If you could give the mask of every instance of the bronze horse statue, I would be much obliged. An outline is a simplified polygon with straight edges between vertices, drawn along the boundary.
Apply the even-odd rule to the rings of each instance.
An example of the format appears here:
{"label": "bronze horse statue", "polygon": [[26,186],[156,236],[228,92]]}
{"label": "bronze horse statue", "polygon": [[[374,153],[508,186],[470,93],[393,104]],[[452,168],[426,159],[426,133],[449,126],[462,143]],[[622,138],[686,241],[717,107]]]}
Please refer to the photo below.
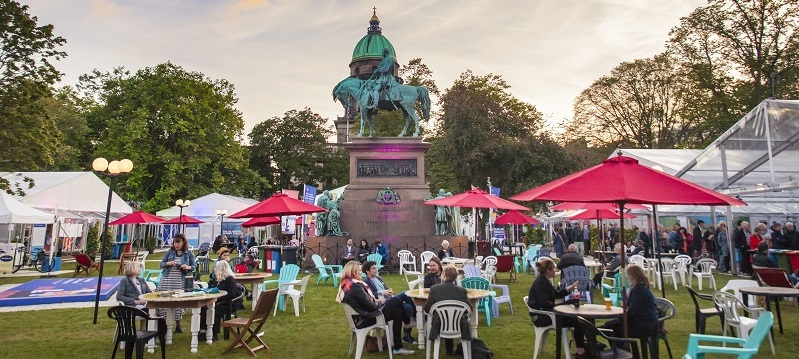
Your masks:
{"label": "bronze horse statue", "polygon": [[337,84],[333,90],[334,101],[338,100],[352,118],[353,114],[349,113],[349,109],[355,107],[361,115],[361,126],[358,137],[362,137],[364,133],[365,122],[368,122],[370,132],[369,137],[374,137],[374,129],[372,117],[379,109],[391,111],[397,109],[402,110],[406,122],[398,137],[403,137],[406,133],[411,120],[415,122],[415,130],[412,137],[419,137],[419,117],[414,109],[417,101],[421,102],[422,118],[429,121],[430,105],[429,91],[423,86],[399,85],[393,86],[388,93],[387,99],[381,97],[376,108],[369,108],[371,88],[370,86],[380,86],[373,81],[354,78],[346,78]]}

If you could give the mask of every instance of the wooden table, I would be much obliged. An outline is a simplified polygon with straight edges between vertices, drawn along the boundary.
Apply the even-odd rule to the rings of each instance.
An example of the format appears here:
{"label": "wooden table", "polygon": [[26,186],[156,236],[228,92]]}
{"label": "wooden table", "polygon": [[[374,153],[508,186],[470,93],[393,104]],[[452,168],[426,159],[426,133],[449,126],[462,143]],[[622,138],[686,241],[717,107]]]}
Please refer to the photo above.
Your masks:
{"label": "wooden table", "polygon": [[781,319],[781,313],[779,303],[779,298],[787,298],[794,297],[799,298],[799,289],[782,287],[744,287],[739,289],[740,292],[743,298],[744,303],[748,308],[748,295],[765,296],[766,304],[766,310],[771,312],[770,304],[770,300],[773,299],[775,304],[779,327],[780,334],[783,334],[783,327]]}
{"label": "wooden table", "polygon": [[234,275],[234,282],[244,285],[248,284],[252,284],[252,309],[254,310],[259,297],[261,293],[262,283],[264,283],[266,278],[271,276],[271,273],[242,273]]}
{"label": "wooden table", "polygon": [[562,336],[561,334],[562,324],[561,317],[573,317],[580,316],[592,322],[597,319],[611,319],[621,317],[623,314],[623,309],[620,307],[610,307],[610,309],[606,309],[605,305],[591,304],[583,304],[578,307],[574,307],[573,305],[559,305],[554,307],[554,312],[556,315],[556,358],[561,359],[561,345]]}
{"label": "wooden table", "polygon": [[[180,297],[175,297],[171,295],[161,296],[166,293],[177,293],[175,292],[154,292],[141,295],[139,298],[147,301],[147,307],[151,316],[157,316],[157,310],[162,308],[167,309],[166,320],[167,327],[166,340],[166,344],[172,344],[172,329],[175,323],[174,316],[174,312],[176,308],[190,308],[192,313],[191,320],[191,352],[196,354],[198,346],[198,335],[200,328],[200,315],[202,306],[207,308],[206,318],[207,331],[210,333],[215,317],[215,301],[228,293],[224,291],[219,291],[219,293],[204,293],[200,295]],[[148,352],[154,353],[154,339],[148,343]],[[157,330],[155,321],[150,321],[148,330]],[[212,344],[212,335],[206,335],[208,345]]]}
{"label": "wooden table", "polygon": [[[429,288],[419,289],[406,291],[405,295],[412,298],[417,310],[417,318],[416,318],[419,337],[418,344],[420,349],[424,349],[426,340],[425,331],[425,325],[423,307],[426,302],[429,295]],[[472,338],[478,338],[477,333],[478,318],[479,314],[476,309],[476,306],[480,299],[485,298],[491,295],[491,292],[486,290],[472,289],[467,289],[467,295],[471,304],[471,312],[469,316],[470,325]]]}

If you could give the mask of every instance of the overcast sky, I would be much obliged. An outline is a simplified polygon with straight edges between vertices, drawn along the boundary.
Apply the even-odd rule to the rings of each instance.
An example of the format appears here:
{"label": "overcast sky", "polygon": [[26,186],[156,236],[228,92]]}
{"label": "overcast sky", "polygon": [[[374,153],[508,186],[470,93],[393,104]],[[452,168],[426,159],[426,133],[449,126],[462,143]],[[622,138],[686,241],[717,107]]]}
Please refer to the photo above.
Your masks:
{"label": "overcast sky", "polygon": [[75,84],[79,75],[95,70],[106,71],[121,66],[133,71],[168,61],[215,79],[223,78],[235,84],[239,101],[237,105],[245,120],[245,138],[254,125],[269,117],[282,116],[286,111],[307,107],[331,120],[344,112],[339,103],[333,103],[331,92],[334,85],[349,74],[349,64],[355,44],[365,35],[374,5],[384,34],[393,43],[401,66],[417,56],[428,65],[440,90],[448,88],[459,75],[469,69],[478,75],[499,74],[512,86],[510,91],[520,100],[533,104],[553,123],[572,116],[572,101],[581,91],[621,62],[652,56],[662,51],[670,29],[697,7],[707,4],[705,0],[647,0],[411,1],[233,0],[23,0],[42,24],[54,24],[56,34],[68,39],[64,49],[69,56],[55,65],[64,74],[62,84]]}

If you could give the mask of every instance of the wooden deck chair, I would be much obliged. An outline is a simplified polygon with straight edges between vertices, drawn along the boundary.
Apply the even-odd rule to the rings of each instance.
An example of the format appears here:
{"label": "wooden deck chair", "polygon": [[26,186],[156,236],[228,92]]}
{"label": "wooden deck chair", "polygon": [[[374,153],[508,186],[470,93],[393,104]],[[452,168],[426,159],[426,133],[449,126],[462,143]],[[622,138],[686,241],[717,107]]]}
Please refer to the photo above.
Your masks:
{"label": "wooden deck chair", "polygon": [[99,264],[94,262],[87,254],[83,253],[79,253],[74,256],[76,263],[75,270],[73,276],[74,278],[81,272],[85,272],[87,276],[91,275],[92,269],[99,272]]}
{"label": "wooden deck chair", "polygon": [[[249,318],[236,318],[228,320],[222,323],[222,328],[236,328],[236,334],[234,340],[221,354],[225,354],[239,347],[244,347],[252,356],[256,356],[255,352],[262,349],[269,349],[260,336],[260,330],[265,323],[276,301],[278,290],[274,289],[261,294],[259,298],[256,306]],[[255,347],[250,347],[248,344],[254,339],[260,344]],[[247,338],[244,338],[246,334]]]}

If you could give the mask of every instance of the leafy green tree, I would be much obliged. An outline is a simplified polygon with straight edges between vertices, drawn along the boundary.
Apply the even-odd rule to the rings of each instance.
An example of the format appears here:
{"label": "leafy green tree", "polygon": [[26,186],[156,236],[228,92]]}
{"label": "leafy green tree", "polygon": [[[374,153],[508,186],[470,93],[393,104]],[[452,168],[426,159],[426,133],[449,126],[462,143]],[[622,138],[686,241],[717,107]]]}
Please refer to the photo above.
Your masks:
{"label": "leafy green tree", "polygon": [[[4,127],[0,133],[0,171],[14,171],[37,170],[48,168],[53,165],[58,145],[58,137],[54,122],[47,116],[41,100],[51,95],[51,86],[62,77],[52,63],[66,56],[65,52],[58,50],[65,42],[64,38],[54,35],[52,25],[39,26],[37,17],[29,15],[28,6],[10,0],[0,0],[0,118],[4,119]],[[0,188],[7,189],[9,183],[1,182]]]}
{"label": "leafy green tree", "polygon": [[669,54],[661,54],[651,58],[622,63],[614,68],[609,75],[603,76],[582,92],[575,100],[574,118],[568,127],[568,134],[585,139],[590,146],[611,149],[621,147],[648,148],[673,148],[684,141],[695,125],[682,117],[681,111],[685,105],[684,96],[689,87],[681,77],[677,75],[677,67]]}
{"label": "leafy green tree", "polygon": [[542,114],[532,105],[518,100],[509,93],[509,86],[499,75],[478,76],[467,70],[440,98],[441,111],[437,127],[430,138],[431,147],[426,156],[426,173],[432,188],[443,188],[456,192],[467,190],[472,185],[482,186],[488,176],[494,185],[503,188],[503,193],[514,194],[566,174],[576,169],[581,164],[576,158],[565,151],[544,132]]}
{"label": "leafy green tree", "polygon": [[63,87],[55,91],[54,96],[43,98],[41,101],[48,118],[52,120],[55,128],[55,134],[59,140],[53,153],[54,163],[46,169],[57,171],[79,171],[85,169],[85,164],[92,162],[91,154],[87,152],[87,139],[90,135],[88,126],[86,122],[85,112],[90,103],[87,99],[80,97],[72,87]]}
{"label": "leafy green tree", "polygon": [[710,0],[708,6],[698,8],[688,16],[682,19],[679,25],[671,31],[667,49],[681,62],[684,77],[690,81],[693,90],[685,100],[684,118],[696,124],[696,129],[691,132],[693,147],[699,147],[713,140],[753,107],[770,95],[770,85],[767,80],[772,73],[779,74],[782,80],[777,87],[777,98],[795,98],[799,93],[799,69],[796,64],[799,59],[799,0]]}
{"label": "leafy green tree", "polygon": [[170,206],[176,198],[198,197],[224,188],[226,193],[240,195],[249,186],[258,182],[257,176],[247,169],[247,151],[241,144],[243,128],[241,113],[234,107],[236,99],[233,85],[222,79],[213,80],[198,72],[190,72],[177,65],[168,62],[129,73],[122,67],[107,73],[96,72],[81,77],[80,89],[98,103],[87,112],[87,122],[92,134],[96,137],[88,151],[94,155],[113,159],[130,158],[134,163],[134,169],[117,187],[119,193],[131,201],[146,201],[142,208],[151,211]]}
{"label": "leafy green tree", "polygon": [[323,183],[331,179],[325,177],[331,168],[325,169],[325,164],[331,167],[332,163],[328,161],[334,151],[328,148],[326,139],[334,133],[331,127],[327,126],[327,121],[309,108],[301,110],[290,110],[281,117],[272,117],[256,125],[249,135],[251,152],[250,167],[269,182],[270,186],[275,189],[288,188],[298,189],[302,184]]}

